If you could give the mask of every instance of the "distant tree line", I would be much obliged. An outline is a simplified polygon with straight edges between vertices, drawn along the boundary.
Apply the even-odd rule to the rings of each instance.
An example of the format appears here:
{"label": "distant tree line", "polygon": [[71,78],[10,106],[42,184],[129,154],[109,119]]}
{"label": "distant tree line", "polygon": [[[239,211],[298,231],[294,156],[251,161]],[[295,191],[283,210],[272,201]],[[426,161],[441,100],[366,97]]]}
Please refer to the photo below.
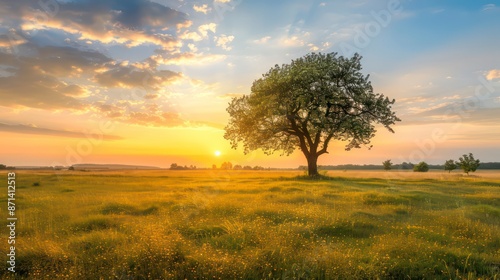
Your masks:
{"label": "distant tree line", "polygon": [[[253,167],[248,165],[244,166],[238,164],[233,166],[234,165],[230,162],[223,162],[220,167],[219,169],[226,170],[265,170],[267,169],[261,166],[255,166]],[[212,166],[212,169],[218,169],[216,165],[214,163]],[[271,168],[267,168],[268,171]]]}
{"label": "distant tree line", "polygon": [[178,165],[177,163],[172,163],[170,167],[170,170],[196,170],[197,168],[196,166],[190,165],[189,167],[185,165],[185,166]]}
{"label": "distant tree line", "polygon": [[0,170],[10,170],[15,169],[15,167],[9,166],[2,164],[0,164]]}
{"label": "distant tree line", "polygon": [[[232,166],[234,165],[230,162],[223,162],[219,168],[216,164],[212,164],[212,169],[229,170],[270,170],[270,168],[266,168],[257,165],[252,167],[253,166],[245,165],[247,166],[237,165],[239,164]],[[172,170],[196,170],[197,168],[198,167],[192,165],[188,166],[183,166],[179,165],[176,163],[172,163],[169,169]]]}
{"label": "distant tree line", "polygon": [[[380,165],[372,164],[357,165],[351,164],[346,164],[344,165],[320,165],[319,168],[321,170],[377,170],[386,169],[384,164]],[[477,170],[496,170],[500,169],[500,162],[488,162],[484,163],[482,161],[478,167],[477,165]],[[391,164],[391,169],[396,170],[413,170],[416,164],[409,162],[404,162],[399,164]],[[430,169],[434,169],[450,171],[450,169],[446,168],[446,164],[427,164]],[[298,169],[300,170],[304,170],[308,167],[304,166],[299,166]],[[458,165],[451,170],[462,168]],[[456,161],[452,160],[455,164],[456,164]]]}

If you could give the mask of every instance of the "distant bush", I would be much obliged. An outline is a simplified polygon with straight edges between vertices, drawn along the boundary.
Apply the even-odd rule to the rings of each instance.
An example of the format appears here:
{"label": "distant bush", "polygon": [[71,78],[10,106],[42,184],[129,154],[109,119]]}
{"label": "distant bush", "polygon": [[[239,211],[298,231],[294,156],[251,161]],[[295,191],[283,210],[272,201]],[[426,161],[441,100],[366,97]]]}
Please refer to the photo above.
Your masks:
{"label": "distant bush", "polygon": [[41,185],[40,182],[35,182],[31,185],[34,186],[40,186]]}
{"label": "distant bush", "polygon": [[414,172],[427,172],[429,169],[429,167],[427,163],[425,162],[420,162],[420,163],[414,166],[413,169]]}

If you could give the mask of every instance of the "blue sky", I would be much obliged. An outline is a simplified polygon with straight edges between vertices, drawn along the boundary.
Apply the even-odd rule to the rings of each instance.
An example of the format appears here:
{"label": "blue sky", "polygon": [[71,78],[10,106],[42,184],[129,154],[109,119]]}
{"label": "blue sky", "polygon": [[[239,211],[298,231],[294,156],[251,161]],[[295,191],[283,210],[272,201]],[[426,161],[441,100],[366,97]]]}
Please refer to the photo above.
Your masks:
{"label": "blue sky", "polygon": [[[333,143],[329,155],[320,158],[320,164],[376,163],[391,157],[394,162],[425,160],[436,164],[472,151],[482,161],[500,161],[500,3],[496,1],[410,1],[406,0],[342,1],[270,1],[224,0],[191,1],[168,0],[96,1],[32,1],[23,0],[0,2],[0,128],[2,160],[11,165],[50,165],[55,162],[65,165],[84,162],[116,162],[169,166],[171,162],[211,166],[212,162],[226,160],[252,165],[294,167],[305,162],[299,152],[288,158],[263,156],[259,151],[244,157],[241,150],[233,151],[222,137],[228,118],[225,108],[232,97],[249,94],[252,82],[276,64],[287,63],[310,52],[337,52],[348,57],[355,51],[362,55],[363,72],[370,75],[374,90],[396,99],[395,109],[402,120],[391,134],[381,129],[373,140],[374,148],[345,152],[342,143]],[[89,141],[84,131],[97,131],[105,136],[101,142]],[[103,132],[99,124],[109,120],[114,129]],[[34,142],[43,149],[41,154],[30,153]],[[76,150],[90,144],[89,151]],[[221,151],[222,156],[214,158],[215,150]]]}

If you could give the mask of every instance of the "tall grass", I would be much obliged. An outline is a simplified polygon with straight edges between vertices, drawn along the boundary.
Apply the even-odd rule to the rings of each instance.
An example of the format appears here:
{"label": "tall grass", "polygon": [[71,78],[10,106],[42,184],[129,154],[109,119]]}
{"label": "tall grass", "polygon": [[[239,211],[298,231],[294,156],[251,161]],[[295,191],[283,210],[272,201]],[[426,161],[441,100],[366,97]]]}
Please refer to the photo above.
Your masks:
{"label": "tall grass", "polygon": [[[423,174],[421,178],[412,173],[380,172],[355,173],[340,172],[315,180],[299,177],[300,173],[281,172],[180,171],[76,172],[50,173],[22,171],[17,174],[18,233],[16,275],[2,269],[0,279],[394,279],[498,279],[500,275],[500,176],[479,173],[474,178],[438,173]],[[5,207],[1,207],[2,215],[6,216]]]}

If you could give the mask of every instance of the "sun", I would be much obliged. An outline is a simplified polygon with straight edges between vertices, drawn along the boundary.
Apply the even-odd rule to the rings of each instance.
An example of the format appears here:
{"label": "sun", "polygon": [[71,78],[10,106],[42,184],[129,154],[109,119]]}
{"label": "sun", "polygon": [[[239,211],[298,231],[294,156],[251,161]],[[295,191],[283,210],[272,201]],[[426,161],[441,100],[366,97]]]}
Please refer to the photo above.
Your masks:
{"label": "sun", "polygon": [[218,150],[217,149],[214,153],[215,156],[219,157],[221,154],[222,153]]}

